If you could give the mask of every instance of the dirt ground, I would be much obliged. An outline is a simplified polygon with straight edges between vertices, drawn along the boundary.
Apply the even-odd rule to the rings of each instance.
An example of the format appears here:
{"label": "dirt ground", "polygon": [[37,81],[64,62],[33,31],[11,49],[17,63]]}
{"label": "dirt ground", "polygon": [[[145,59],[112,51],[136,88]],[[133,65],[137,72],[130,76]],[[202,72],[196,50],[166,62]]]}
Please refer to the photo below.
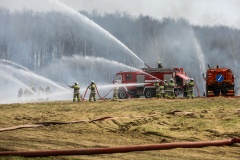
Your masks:
{"label": "dirt ground", "polygon": [[[7,151],[30,151],[43,150],[105,148],[137,145],[160,144],[180,142],[195,142],[219,140],[225,140],[240,137],[240,98],[231,98],[218,97],[214,98],[206,98],[184,99],[180,98],[174,99],[147,99],[143,98],[112,101],[111,100],[92,102],[86,102],[74,103],[69,101],[20,104],[8,104],[0,105],[0,152]],[[57,156],[38,158],[27,158],[14,156],[8,157],[1,156],[0,159],[59,159],[79,159],[84,160],[93,159],[124,159],[128,160],[151,159],[187,160],[200,159],[212,160],[213,159],[224,160],[228,159],[232,160],[236,160],[240,159],[240,144],[237,143],[231,146],[214,146],[199,148],[178,148],[165,150],[141,151],[123,153],[87,155],[63,156]]]}

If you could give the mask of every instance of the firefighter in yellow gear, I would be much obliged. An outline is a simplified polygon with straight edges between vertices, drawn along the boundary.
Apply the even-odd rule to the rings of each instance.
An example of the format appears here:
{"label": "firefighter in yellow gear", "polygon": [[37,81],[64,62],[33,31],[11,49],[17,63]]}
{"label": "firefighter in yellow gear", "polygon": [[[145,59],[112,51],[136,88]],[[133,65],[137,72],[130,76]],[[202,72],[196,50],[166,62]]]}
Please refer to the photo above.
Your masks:
{"label": "firefighter in yellow gear", "polygon": [[160,91],[159,84],[158,80],[155,80],[154,84],[156,91],[156,97],[159,98],[160,98]]}
{"label": "firefighter in yellow gear", "polygon": [[175,84],[173,78],[171,78],[168,84],[169,91],[169,95],[168,98],[175,98],[174,90]]}
{"label": "firefighter in yellow gear", "polygon": [[[117,86],[115,86],[113,90],[113,100],[119,99],[118,98],[118,91],[119,87]],[[117,85],[118,84],[115,80],[114,84]]]}
{"label": "firefighter in yellow gear", "polygon": [[96,85],[94,81],[92,79],[90,86],[89,84],[88,89],[90,89],[91,90],[89,98],[89,102],[91,102],[93,98],[94,101],[96,101]]}
{"label": "firefighter in yellow gear", "polygon": [[164,96],[164,82],[161,82],[159,87],[160,91],[160,98],[163,98]]}
{"label": "firefighter in yellow gear", "polygon": [[169,93],[168,88],[168,84],[167,80],[164,80],[163,84],[164,88],[164,97],[167,98],[168,98],[168,93],[169,95],[168,91]]}
{"label": "firefighter in yellow gear", "polygon": [[193,100],[193,95],[194,87],[195,83],[193,77],[192,79],[191,77],[190,82],[187,83],[187,98],[192,98]]}
{"label": "firefighter in yellow gear", "polygon": [[79,103],[80,101],[80,93],[79,89],[80,91],[80,87],[78,83],[79,82],[75,82],[73,86],[69,86],[69,87],[74,89],[73,94],[73,102],[77,101],[75,100],[77,99]]}

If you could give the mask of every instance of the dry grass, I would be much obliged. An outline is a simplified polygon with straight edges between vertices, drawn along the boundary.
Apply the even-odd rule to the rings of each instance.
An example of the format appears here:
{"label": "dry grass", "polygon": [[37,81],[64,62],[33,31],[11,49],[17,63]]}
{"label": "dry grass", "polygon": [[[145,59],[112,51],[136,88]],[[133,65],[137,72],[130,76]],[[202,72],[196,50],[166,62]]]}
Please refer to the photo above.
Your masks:
{"label": "dry grass", "polygon": [[[240,102],[240,98],[225,98],[219,97],[217,98],[176,99],[134,99],[115,101],[105,101],[73,103],[69,101],[65,102],[54,102],[4,105],[0,105],[0,128],[4,128],[14,126],[26,124],[31,124],[39,122],[67,122],[71,121],[88,120],[85,122],[70,124],[52,125],[35,128],[26,128],[15,130],[0,132],[0,151],[16,151],[37,150],[60,149],[94,148],[105,147],[112,147],[145,144],[152,144],[176,142],[186,142],[219,140],[240,137],[240,111],[238,111]],[[240,159],[239,149],[240,145],[236,144],[232,146],[211,147],[186,149],[180,148],[167,150],[136,152],[85,156],[62,156],[42,158],[31,158],[34,159],[60,159],[121,159],[137,159],[169,159],[174,160],[185,159],[183,160],[204,159],[209,160],[214,159],[223,160],[227,159],[236,160]],[[88,122],[91,120],[108,116],[116,118],[101,121]],[[16,157],[0,157],[0,159],[8,159],[21,160],[28,158]],[[176,110],[181,111],[190,112],[189,115],[181,114],[173,114]]]}

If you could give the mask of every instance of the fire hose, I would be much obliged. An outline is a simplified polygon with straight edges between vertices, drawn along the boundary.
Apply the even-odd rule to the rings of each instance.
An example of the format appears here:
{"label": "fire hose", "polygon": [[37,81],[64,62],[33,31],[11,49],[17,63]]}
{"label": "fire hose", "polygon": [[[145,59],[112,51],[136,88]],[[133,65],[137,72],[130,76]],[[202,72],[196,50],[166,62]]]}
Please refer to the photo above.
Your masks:
{"label": "fire hose", "polygon": [[114,89],[112,89],[104,96],[102,97],[104,98]]}
{"label": "fire hose", "polygon": [[[105,101],[105,99],[101,97],[98,91],[97,86],[96,84],[96,90],[99,97],[101,99]],[[110,92],[109,91],[109,93],[110,93]]]}
{"label": "fire hose", "polygon": [[85,93],[82,99],[83,102],[86,95],[88,88],[90,85],[86,88],[86,89]]}
{"label": "fire hose", "polygon": [[122,89],[130,98],[133,98],[126,90],[123,86]]}
{"label": "fire hose", "polygon": [[[103,97],[101,97],[98,91],[97,87],[96,85],[96,90],[98,95],[100,98],[101,99],[105,101],[105,99],[104,98],[114,89],[112,89]],[[86,88],[86,90],[82,99],[82,101],[84,101],[87,91],[90,85]]]}
{"label": "fire hose", "polygon": [[213,141],[193,142],[180,142],[172,143],[154,144],[140,145],[126,146],[107,148],[94,148],[82,149],[62,150],[46,150],[26,151],[6,151],[0,152],[0,156],[13,156],[34,157],[42,157],[66,155],[84,155],[103,154],[122,153],[138,151],[160,150],[163,150],[177,148],[197,148],[211,146],[234,145],[232,144],[236,143],[240,143],[240,138],[232,138],[234,139],[220,140]]}
{"label": "fire hose", "polygon": [[[105,99],[104,98],[114,89],[112,89],[103,97],[101,97],[97,88],[97,87],[96,85],[96,90],[98,95],[100,98],[101,99],[105,101]],[[122,87],[122,90],[131,98],[133,98],[133,96],[128,93],[124,87]],[[82,99],[82,101],[84,101],[86,94],[90,85],[86,88],[86,90]]]}

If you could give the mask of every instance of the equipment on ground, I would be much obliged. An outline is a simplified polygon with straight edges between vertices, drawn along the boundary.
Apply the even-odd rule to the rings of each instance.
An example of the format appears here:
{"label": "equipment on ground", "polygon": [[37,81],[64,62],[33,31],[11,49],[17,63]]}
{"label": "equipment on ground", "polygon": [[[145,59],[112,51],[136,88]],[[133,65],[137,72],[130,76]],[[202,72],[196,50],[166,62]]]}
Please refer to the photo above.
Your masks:
{"label": "equipment on ground", "polygon": [[208,66],[209,68],[206,73],[206,77],[205,78],[203,73],[203,78],[206,82],[206,97],[221,96],[233,96],[235,95],[234,90],[234,75],[231,69],[227,68],[219,68],[218,64],[216,68],[210,68],[209,64]]}
{"label": "equipment on ground", "polygon": [[[182,93],[183,91],[182,87],[186,84],[187,80],[189,80],[190,79],[184,71],[183,68],[153,68],[147,67],[149,68],[142,68],[142,70],[136,71],[123,72],[119,72],[115,75],[114,80],[115,81],[116,81],[120,84],[129,84],[124,87],[120,87],[118,91],[118,97],[121,99],[125,99],[129,97],[129,96],[137,98],[144,95],[147,98],[155,97],[156,95],[156,90],[154,84],[155,80],[159,80],[159,83],[163,83],[164,80],[170,81],[171,77],[176,85],[174,89],[175,93],[176,96]],[[130,84],[135,84],[131,86],[130,85]]]}

